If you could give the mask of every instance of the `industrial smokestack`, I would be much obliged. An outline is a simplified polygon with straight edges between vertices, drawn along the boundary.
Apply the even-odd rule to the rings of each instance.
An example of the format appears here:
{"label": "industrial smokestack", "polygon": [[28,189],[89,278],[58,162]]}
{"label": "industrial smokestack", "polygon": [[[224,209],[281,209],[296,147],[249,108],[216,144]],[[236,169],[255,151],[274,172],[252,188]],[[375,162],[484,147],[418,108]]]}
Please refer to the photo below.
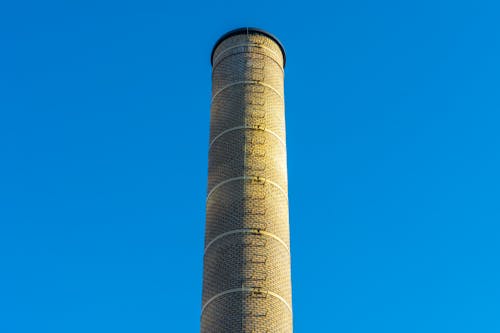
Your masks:
{"label": "industrial smokestack", "polygon": [[272,34],[255,28],[240,28],[223,35],[215,44],[211,57],[213,69],[212,78],[212,96],[210,128],[208,185],[206,205],[206,222],[201,333],[248,332],[292,332],[292,312],[286,154],[284,104],[284,75],[285,55],[283,46]]}

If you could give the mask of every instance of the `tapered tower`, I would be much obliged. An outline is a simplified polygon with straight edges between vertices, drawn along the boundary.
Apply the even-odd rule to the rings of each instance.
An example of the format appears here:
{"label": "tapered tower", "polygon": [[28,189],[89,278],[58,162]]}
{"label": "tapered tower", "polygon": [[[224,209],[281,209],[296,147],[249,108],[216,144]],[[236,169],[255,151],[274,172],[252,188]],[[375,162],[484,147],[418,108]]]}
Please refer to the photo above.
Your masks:
{"label": "tapered tower", "polygon": [[210,130],[208,186],[206,204],[206,222],[201,329],[201,333],[271,332],[292,332],[292,312],[286,151],[284,105],[284,75],[285,55],[283,47],[275,37],[267,32],[253,28],[242,28],[228,32],[217,41],[212,52],[212,96]]}

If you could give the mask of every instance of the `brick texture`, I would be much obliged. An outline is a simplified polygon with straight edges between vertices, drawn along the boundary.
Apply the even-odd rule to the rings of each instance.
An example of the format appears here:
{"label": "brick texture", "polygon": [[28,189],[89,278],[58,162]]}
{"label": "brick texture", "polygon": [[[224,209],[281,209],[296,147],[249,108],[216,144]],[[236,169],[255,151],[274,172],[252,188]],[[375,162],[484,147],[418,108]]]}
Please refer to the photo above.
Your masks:
{"label": "brick texture", "polygon": [[281,48],[273,39],[262,33],[251,32],[233,35],[219,43],[213,54],[212,93],[207,200],[201,328],[201,333],[250,332],[254,333],[275,332],[292,332],[290,257],[285,132],[283,71],[284,57]]}

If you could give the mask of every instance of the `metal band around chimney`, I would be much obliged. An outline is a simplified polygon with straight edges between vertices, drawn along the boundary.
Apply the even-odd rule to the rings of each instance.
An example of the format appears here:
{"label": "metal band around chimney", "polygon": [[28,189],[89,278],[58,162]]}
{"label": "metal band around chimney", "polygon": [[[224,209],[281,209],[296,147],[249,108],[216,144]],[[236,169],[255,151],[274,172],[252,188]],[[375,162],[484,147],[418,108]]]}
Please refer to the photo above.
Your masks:
{"label": "metal band around chimney", "polygon": [[283,193],[286,198],[288,198],[287,192],[278,184],[277,183],[270,180],[262,177],[250,176],[239,176],[241,177],[236,177],[225,180],[217,184],[211,189],[206,198],[206,201],[208,201],[210,197],[214,192],[216,190],[223,185],[234,181],[245,180],[249,180],[260,181],[271,184],[277,188]]}
{"label": "metal band around chimney", "polygon": [[224,135],[230,132],[237,130],[247,129],[252,130],[258,130],[266,132],[272,135],[277,138],[285,149],[286,149],[286,144],[284,140],[276,133],[266,128],[264,128],[260,126],[237,126],[225,130],[220,133],[210,142],[209,147],[209,151],[215,142],[215,141]]}
{"label": "metal band around chimney", "polygon": [[274,234],[269,232],[257,229],[236,229],[220,234],[212,239],[207,245],[205,248],[204,253],[206,253],[209,247],[213,244],[218,240],[230,235],[239,234],[243,234],[262,235],[276,240],[283,245],[286,249],[289,254],[290,250],[288,246],[281,238]]}
{"label": "metal band around chimney", "polygon": [[223,91],[228,88],[236,85],[247,84],[252,84],[261,85],[265,87],[269,88],[273,91],[283,100],[285,100],[283,96],[277,89],[270,85],[262,82],[261,81],[251,80],[246,80],[242,81],[239,81],[233,82],[224,86],[215,93],[213,94],[211,102],[213,103],[213,100]]}
{"label": "metal band around chimney", "polygon": [[202,306],[201,315],[202,317],[204,312],[204,311],[208,305],[216,299],[227,294],[239,292],[247,292],[256,293],[254,292],[270,295],[278,299],[287,307],[291,314],[293,314],[292,308],[288,302],[282,297],[278,294],[268,290],[258,290],[255,288],[246,288],[242,287],[244,288],[236,288],[227,290],[217,294],[212,297]]}
{"label": "metal band around chimney", "polygon": [[[219,54],[214,61],[213,66],[214,69],[220,63],[219,59],[229,51],[240,47],[253,47],[268,51],[272,53],[278,57],[279,59],[279,55],[273,50],[269,48],[259,44],[239,44],[225,49],[219,53]],[[250,52],[250,50],[244,52],[244,53],[248,53],[259,54],[269,58],[279,66],[282,72],[284,72],[283,66],[273,57],[272,57],[265,53]],[[228,57],[234,54],[229,54],[228,54],[227,57]],[[240,52],[236,53],[235,54],[239,54]]]}

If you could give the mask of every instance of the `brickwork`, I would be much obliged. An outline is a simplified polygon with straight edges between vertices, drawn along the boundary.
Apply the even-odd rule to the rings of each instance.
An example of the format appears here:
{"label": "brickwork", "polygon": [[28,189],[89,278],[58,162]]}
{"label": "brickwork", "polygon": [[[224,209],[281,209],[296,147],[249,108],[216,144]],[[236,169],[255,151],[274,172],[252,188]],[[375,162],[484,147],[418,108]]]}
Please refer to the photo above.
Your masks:
{"label": "brickwork", "polygon": [[212,95],[208,178],[201,329],[201,333],[274,332],[292,332],[292,321],[288,208],[283,79],[284,54],[275,40],[264,33],[250,30],[226,38],[218,44],[213,53]]}

